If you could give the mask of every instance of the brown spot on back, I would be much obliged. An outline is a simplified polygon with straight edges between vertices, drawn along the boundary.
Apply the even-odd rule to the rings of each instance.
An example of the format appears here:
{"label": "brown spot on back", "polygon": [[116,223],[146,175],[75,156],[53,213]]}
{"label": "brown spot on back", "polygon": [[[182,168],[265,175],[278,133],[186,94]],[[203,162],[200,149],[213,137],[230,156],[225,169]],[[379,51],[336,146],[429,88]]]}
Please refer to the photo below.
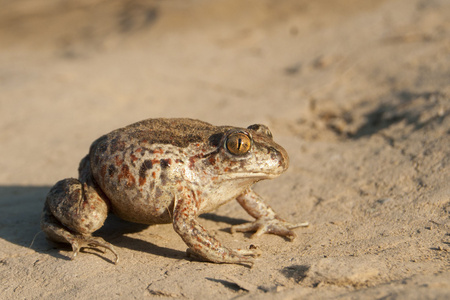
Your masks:
{"label": "brown spot on back", "polygon": [[146,174],[147,170],[151,169],[153,166],[152,161],[150,160],[145,160],[142,164],[139,170],[139,185],[142,186],[146,181]]}
{"label": "brown spot on back", "polygon": [[139,158],[137,157],[132,153],[131,155],[130,153],[130,157],[132,161],[133,162],[134,162]]}
{"label": "brown spot on back", "polygon": [[154,149],[153,152],[153,153],[158,154],[163,154],[164,153],[163,149],[159,148],[158,149]]}
{"label": "brown spot on back", "polygon": [[193,169],[194,166],[196,161],[196,157],[194,156],[192,157],[190,157],[189,160],[189,168]]}
{"label": "brown spot on back", "polygon": [[102,142],[98,148],[98,152],[101,154],[105,153],[107,150],[107,145],[103,143]]}
{"label": "brown spot on back", "polygon": [[164,169],[168,168],[171,165],[172,161],[169,157],[169,159],[161,159],[160,162],[161,168]]}
{"label": "brown spot on back", "polygon": [[115,166],[112,164],[110,166],[109,164],[108,171],[108,175],[111,177],[114,175],[117,170]]}
{"label": "brown spot on back", "polygon": [[124,164],[125,165],[122,165],[121,171],[118,176],[118,179],[119,183],[122,179],[126,179],[126,187],[132,187],[135,183],[135,179],[133,175],[129,172],[129,168],[128,165]]}
{"label": "brown spot on back", "polygon": [[123,164],[124,160],[119,157],[119,155],[116,155],[115,158],[116,166],[121,166]]}
{"label": "brown spot on back", "polygon": [[125,150],[125,142],[119,139],[121,138],[117,137],[114,137],[110,142],[110,149],[111,153],[122,152]]}

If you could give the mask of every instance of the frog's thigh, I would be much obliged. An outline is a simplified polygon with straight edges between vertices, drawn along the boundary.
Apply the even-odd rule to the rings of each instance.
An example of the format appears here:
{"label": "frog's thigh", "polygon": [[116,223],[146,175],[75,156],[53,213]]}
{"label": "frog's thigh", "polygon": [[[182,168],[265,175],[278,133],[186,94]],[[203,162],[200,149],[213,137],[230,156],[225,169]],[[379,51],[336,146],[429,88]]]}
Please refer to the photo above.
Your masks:
{"label": "frog's thigh", "polygon": [[71,258],[75,258],[82,247],[103,247],[110,250],[115,256],[114,262],[117,263],[119,259],[118,255],[111,244],[105,241],[100,237],[92,237],[91,233],[100,228],[103,224],[108,212],[107,198],[99,191],[97,191],[92,180],[88,180],[86,184],[74,179],[65,179],[55,184],[47,196],[41,220],[41,228],[51,240],[67,243],[71,244],[73,251]]}
{"label": "frog's thigh", "polygon": [[96,192],[95,188],[72,178],[62,180],[56,183],[54,187],[48,193],[41,221],[41,226],[43,230],[53,240],[65,242],[70,242],[67,238],[69,234],[66,229],[73,233],[77,234],[88,235],[101,227],[106,219],[108,211],[108,207],[106,201]]}

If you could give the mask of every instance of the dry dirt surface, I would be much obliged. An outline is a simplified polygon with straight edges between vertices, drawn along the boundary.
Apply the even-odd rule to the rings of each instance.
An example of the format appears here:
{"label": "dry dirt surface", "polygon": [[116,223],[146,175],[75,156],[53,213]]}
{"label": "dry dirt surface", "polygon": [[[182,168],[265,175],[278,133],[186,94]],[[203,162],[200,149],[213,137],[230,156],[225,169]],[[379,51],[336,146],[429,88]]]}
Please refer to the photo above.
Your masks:
{"label": "dry dirt surface", "polygon": [[[0,0],[0,241],[0,298],[5,299],[316,299],[449,299],[450,291],[450,0],[393,0],[389,1],[323,0],[214,0],[119,1],[115,0]],[[202,224],[224,244],[234,247],[256,246],[264,252],[253,267],[198,262],[186,256],[186,246],[170,225],[145,226],[128,223],[111,216],[97,233],[115,246],[122,260],[115,266],[112,253],[86,249],[72,262],[69,248],[49,244],[38,225],[46,193],[58,179],[77,176],[77,165],[94,139],[109,131],[139,120],[156,117],[191,117],[219,125],[247,126],[258,122],[270,126],[276,140],[287,149],[291,159],[290,169],[278,179],[258,183],[255,188],[278,213],[293,222],[310,221],[311,227],[297,229],[298,238],[291,243],[273,234],[250,240],[250,234],[230,234],[229,226],[252,220],[235,201],[199,218]]]}

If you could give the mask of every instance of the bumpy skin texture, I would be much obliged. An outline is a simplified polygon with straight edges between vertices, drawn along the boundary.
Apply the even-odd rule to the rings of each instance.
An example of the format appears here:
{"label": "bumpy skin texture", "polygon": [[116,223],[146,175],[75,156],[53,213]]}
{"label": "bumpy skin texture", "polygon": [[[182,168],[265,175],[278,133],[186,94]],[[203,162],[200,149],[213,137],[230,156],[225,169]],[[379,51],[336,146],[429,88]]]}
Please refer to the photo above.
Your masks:
{"label": "bumpy skin texture", "polygon": [[267,232],[284,236],[292,240],[296,235],[291,229],[307,225],[307,223],[293,224],[284,221],[251,190],[251,186],[259,180],[277,177],[288,168],[289,159],[285,150],[273,141],[272,135],[265,125],[254,124],[245,129],[226,126],[216,126],[193,119],[148,119],[114,131],[97,139],[91,146],[89,153],[80,163],[78,179],[64,179],[55,184],[48,194],[41,221],[41,227],[50,239],[59,242],[71,243],[74,258],[81,248],[99,246],[112,250],[118,263],[118,256],[113,246],[99,237],[91,237],[92,233],[103,225],[109,211],[128,221],[145,224],[172,223],[175,230],[189,247],[188,252],[201,259],[213,262],[251,264],[259,252],[255,250],[230,249],[223,246],[200,225],[197,219],[198,215],[210,211],[235,198],[247,212],[255,218],[255,222],[232,227],[232,231],[256,231],[255,237]]}

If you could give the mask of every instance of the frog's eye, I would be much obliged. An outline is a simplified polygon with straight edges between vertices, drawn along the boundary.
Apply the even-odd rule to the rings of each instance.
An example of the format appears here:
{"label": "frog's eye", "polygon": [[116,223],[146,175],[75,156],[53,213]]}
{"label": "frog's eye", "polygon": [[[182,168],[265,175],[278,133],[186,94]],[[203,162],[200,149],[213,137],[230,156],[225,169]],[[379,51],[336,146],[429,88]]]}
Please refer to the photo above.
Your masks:
{"label": "frog's eye", "polygon": [[235,132],[230,134],[227,138],[226,143],[226,147],[229,152],[235,155],[242,155],[248,153],[251,147],[251,140],[248,134],[241,132]]}

